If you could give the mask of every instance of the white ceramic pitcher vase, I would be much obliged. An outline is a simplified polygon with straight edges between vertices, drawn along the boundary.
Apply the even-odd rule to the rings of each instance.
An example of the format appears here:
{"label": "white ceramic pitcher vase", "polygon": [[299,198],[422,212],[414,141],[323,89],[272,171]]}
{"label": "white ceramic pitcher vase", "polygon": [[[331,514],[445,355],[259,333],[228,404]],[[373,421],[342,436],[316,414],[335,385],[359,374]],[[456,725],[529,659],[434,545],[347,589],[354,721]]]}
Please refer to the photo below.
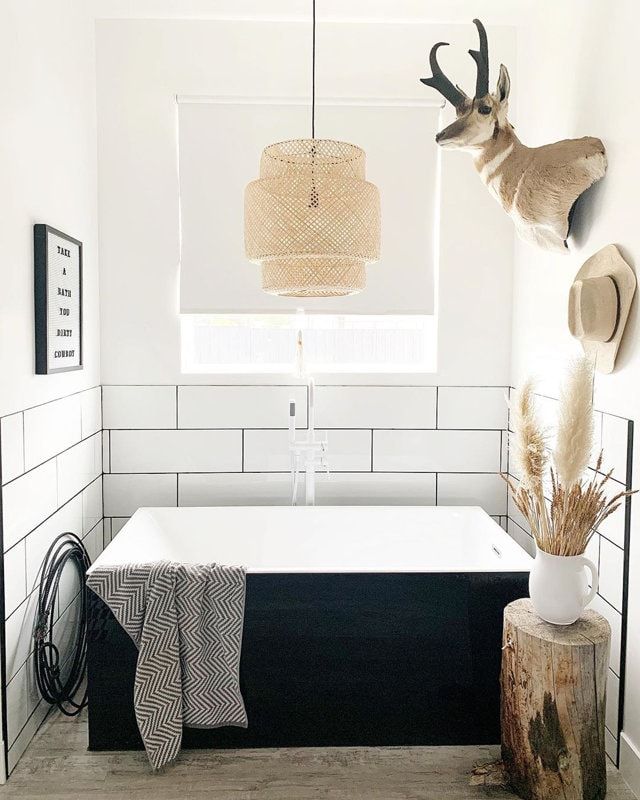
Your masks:
{"label": "white ceramic pitcher vase", "polygon": [[[598,586],[598,574],[596,566],[589,559],[582,555],[572,556],[559,556],[550,554],[538,549],[530,574],[529,583],[530,596],[536,613],[545,621],[557,625],[569,625],[575,622],[596,595]],[[591,573],[591,587],[590,589],[586,569]]]}

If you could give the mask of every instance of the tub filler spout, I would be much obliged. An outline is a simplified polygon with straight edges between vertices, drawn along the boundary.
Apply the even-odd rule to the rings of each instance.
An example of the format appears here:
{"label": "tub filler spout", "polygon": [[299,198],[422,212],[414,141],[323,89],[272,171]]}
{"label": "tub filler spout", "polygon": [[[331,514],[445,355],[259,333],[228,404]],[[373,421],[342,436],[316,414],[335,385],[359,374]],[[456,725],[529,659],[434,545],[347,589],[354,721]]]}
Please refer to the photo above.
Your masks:
{"label": "tub filler spout", "polygon": [[300,472],[304,469],[305,477],[305,504],[309,506],[315,505],[316,485],[316,471],[329,472],[327,459],[328,447],[326,434],[317,436],[315,428],[315,385],[312,377],[308,382],[308,427],[301,439],[297,439],[295,422],[296,416],[296,405],[294,400],[289,401],[289,447],[291,459],[291,505],[297,505]]}

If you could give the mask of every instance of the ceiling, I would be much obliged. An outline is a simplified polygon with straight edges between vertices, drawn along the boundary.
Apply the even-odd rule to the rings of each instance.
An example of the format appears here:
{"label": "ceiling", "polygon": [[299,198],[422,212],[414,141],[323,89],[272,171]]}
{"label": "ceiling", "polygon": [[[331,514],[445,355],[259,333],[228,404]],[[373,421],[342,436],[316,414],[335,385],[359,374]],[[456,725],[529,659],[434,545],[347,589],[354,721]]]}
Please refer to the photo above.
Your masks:
{"label": "ceiling", "polygon": [[[484,19],[491,19],[491,25],[523,25],[533,9],[539,14],[544,3],[555,4],[553,0],[453,0],[317,0],[317,19],[376,22],[469,23],[473,17],[481,13]],[[94,0],[96,18],[120,18],[143,19],[151,18],[186,19],[277,19],[298,20],[310,18],[312,0],[226,0]]]}

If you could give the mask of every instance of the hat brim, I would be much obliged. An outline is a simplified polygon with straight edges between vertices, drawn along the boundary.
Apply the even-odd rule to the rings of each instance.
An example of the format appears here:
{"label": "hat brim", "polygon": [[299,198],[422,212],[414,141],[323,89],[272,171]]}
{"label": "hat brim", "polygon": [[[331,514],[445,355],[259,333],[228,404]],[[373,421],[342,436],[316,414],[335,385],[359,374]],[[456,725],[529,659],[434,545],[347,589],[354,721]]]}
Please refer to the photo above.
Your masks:
{"label": "hat brim", "polygon": [[584,339],[580,339],[585,355],[594,362],[596,370],[603,373],[609,373],[613,371],[618,350],[624,333],[637,283],[634,271],[624,259],[615,245],[611,244],[606,246],[585,261],[576,276],[573,282],[587,278],[600,277],[611,277],[615,282],[618,292],[619,299],[618,320],[613,337],[605,342],[597,342]]}

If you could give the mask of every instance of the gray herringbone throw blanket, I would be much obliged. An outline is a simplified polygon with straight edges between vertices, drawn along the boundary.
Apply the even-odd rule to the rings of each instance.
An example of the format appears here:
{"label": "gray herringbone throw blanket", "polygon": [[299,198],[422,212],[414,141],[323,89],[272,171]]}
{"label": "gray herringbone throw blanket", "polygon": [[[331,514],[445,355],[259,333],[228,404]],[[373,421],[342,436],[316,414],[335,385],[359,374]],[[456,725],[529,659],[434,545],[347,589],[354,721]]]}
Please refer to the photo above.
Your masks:
{"label": "gray herringbone throw blanket", "polygon": [[247,717],[239,685],[239,667],[244,616],[246,572],[244,568],[213,565],[192,565],[170,562],[98,567],[88,576],[87,584],[108,606],[139,649],[133,699],[137,722],[151,766],[158,769],[176,757],[180,749],[183,727],[211,728],[230,725],[247,728]]}

